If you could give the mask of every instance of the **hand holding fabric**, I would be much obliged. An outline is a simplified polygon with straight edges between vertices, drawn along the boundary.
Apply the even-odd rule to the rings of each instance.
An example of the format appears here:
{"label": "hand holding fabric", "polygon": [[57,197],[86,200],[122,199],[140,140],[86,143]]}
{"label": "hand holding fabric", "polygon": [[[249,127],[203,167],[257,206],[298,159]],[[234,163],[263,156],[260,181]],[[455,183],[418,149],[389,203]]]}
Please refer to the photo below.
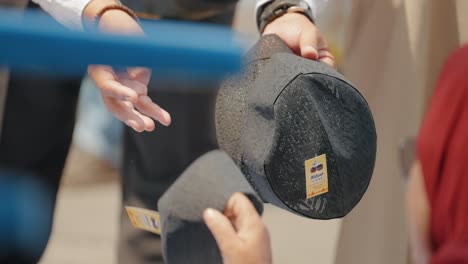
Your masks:
{"label": "hand holding fabric", "polygon": [[296,54],[308,59],[321,61],[327,64],[332,68],[336,68],[335,58],[330,51],[326,40],[322,35],[318,28],[305,15],[298,13],[287,13],[277,18],[268,24],[265,28],[263,35],[274,34],[278,35],[289,47]]}
{"label": "hand holding fabric", "polygon": [[272,263],[272,259],[269,234],[266,227],[252,204],[246,196],[236,192],[229,200],[224,211],[224,215],[219,211],[212,209],[205,210],[203,217],[205,222],[212,233],[219,247],[225,264],[268,264]]}

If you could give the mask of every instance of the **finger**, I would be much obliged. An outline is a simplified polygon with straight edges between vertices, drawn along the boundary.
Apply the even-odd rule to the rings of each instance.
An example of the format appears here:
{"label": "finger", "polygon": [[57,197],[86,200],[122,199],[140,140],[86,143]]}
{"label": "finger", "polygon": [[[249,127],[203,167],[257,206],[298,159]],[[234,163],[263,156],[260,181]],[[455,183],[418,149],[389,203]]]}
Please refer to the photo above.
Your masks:
{"label": "finger", "polygon": [[148,84],[149,81],[151,76],[151,70],[146,68],[138,67],[136,68],[129,68],[128,71],[129,75],[131,79],[140,81],[146,84]]}
{"label": "finger", "polygon": [[310,27],[308,27],[302,31],[300,38],[300,53],[302,57],[309,59],[316,60],[319,58],[318,49],[318,44],[319,32],[314,26]]}
{"label": "finger", "polygon": [[[135,110],[134,106],[135,105],[130,102],[126,101],[122,101],[121,103],[126,105],[127,106],[126,108],[129,113],[129,116],[132,117],[138,116],[139,119],[143,120],[144,128],[145,131],[149,131],[150,132],[154,130],[155,128],[155,124],[153,120],[149,117],[148,117],[136,110]],[[123,122],[127,123],[136,120],[133,118]]]}
{"label": "finger", "polygon": [[327,64],[331,67],[336,69],[336,67],[337,67],[335,58],[330,51],[326,50],[320,50],[319,53],[319,61],[323,62]]}
{"label": "finger", "polygon": [[103,97],[103,101],[107,108],[115,117],[123,122],[128,126],[133,128],[136,132],[150,131],[154,129],[154,122],[150,119],[142,115],[136,111],[133,107],[130,102],[121,101],[110,97]]}
{"label": "finger", "polygon": [[94,81],[98,87],[105,96],[108,96],[123,100],[136,101],[138,97],[137,93],[131,89],[124,86],[117,82],[117,77],[112,68],[106,66],[94,65],[88,67],[88,71],[89,75]]}
{"label": "finger", "polygon": [[96,83],[101,90],[103,95],[107,97],[111,97],[115,99],[129,101],[134,103],[137,102],[138,98],[138,92],[133,89],[127,86],[123,85],[117,81],[113,80],[108,80],[103,83],[100,84]]}
{"label": "finger", "polygon": [[230,218],[234,225],[237,231],[241,233],[249,231],[263,225],[261,221],[260,217],[257,212],[250,200],[243,194],[239,193],[234,193],[231,197],[228,202],[225,209],[225,215]]}
{"label": "finger", "polygon": [[109,79],[116,78],[116,75],[112,68],[108,66],[102,65],[92,65],[88,66],[88,75],[94,79],[100,79],[100,77],[104,78],[105,79]]}
{"label": "finger", "polygon": [[238,238],[234,229],[229,219],[220,212],[214,209],[208,208],[203,213],[203,219],[213,235],[222,253],[223,252],[229,252],[229,250],[232,250],[232,246],[238,243]]}
{"label": "finger", "polygon": [[335,60],[328,57],[323,57],[325,58],[320,58],[322,59],[318,60],[326,64],[335,69],[337,68],[337,66]]}
{"label": "finger", "polygon": [[103,101],[109,111],[118,119],[123,122],[128,126],[132,127],[135,131],[140,132],[144,131],[144,129],[145,125],[143,120],[138,117],[140,116],[133,116],[126,105],[120,102],[116,99],[109,97],[103,97]]}
{"label": "finger", "polygon": [[122,85],[131,89],[137,93],[139,95],[146,95],[147,93],[147,86],[144,84],[138,81],[127,79],[119,79],[119,80],[121,84]]}
{"label": "finger", "polygon": [[134,112],[133,114],[137,115],[143,120],[144,124],[144,130],[148,132],[154,131],[155,127],[155,122],[150,118],[144,115],[143,115],[136,110],[131,110]]}
{"label": "finger", "polygon": [[136,105],[135,105],[138,110],[139,111],[143,114],[152,118],[156,120],[165,126],[169,126],[171,122],[171,117],[169,113],[153,102],[152,101],[148,96],[140,96],[138,101]]}

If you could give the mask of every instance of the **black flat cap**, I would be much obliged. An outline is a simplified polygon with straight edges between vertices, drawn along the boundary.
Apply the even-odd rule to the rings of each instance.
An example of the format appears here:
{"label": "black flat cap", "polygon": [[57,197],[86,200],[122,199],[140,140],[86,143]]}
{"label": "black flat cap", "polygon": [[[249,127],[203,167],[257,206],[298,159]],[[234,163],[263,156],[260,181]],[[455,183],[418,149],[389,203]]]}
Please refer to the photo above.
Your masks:
{"label": "black flat cap", "polygon": [[363,196],[370,182],[374,167],[376,151],[376,129],[371,112],[365,99],[352,84],[336,71],[323,63],[305,59],[295,55],[291,51],[276,35],[270,35],[262,38],[247,55],[247,61],[243,73],[226,78],[219,92],[216,105],[216,127],[219,146],[233,158],[256,191],[264,200],[289,211],[303,216],[318,219],[327,219],[343,217],[353,209]]}
{"label": "black flat cap", "polygon": [[219,249],[214,238],[202,218],[203,211],[207,208],[213,208],[222,212],[229,198],[236,192],[244,193],[251,201],[259,214],[263,213],[263,203],[247,181],[237,166],[227,154],[219,150],[214,150],[202,156],[193,162],[164,194],[158,202],[158,207],[162,228],[161,236],[162,240],[163,254],[166,263],[171,264],[201,263],[208,264],[212,263],[221,264],[222,260]]}

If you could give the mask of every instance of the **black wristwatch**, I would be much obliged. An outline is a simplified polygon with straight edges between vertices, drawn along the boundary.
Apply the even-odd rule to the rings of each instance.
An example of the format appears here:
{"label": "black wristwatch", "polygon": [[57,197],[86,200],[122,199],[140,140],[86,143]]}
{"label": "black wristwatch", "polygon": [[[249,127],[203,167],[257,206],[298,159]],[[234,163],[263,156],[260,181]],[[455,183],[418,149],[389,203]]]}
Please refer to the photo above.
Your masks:
{"label": "black wristwatch", "polygon": [[305,1],[299,0],[275,0],[266,4],[259,9],[257,15],[257,19],[258,23],[257,23],[260,33],[262,33],[267,25],[272,21],[277,18],[287,13],[301,13],[308,17],[313,23],[314,20],[312,11],[309,6]]}

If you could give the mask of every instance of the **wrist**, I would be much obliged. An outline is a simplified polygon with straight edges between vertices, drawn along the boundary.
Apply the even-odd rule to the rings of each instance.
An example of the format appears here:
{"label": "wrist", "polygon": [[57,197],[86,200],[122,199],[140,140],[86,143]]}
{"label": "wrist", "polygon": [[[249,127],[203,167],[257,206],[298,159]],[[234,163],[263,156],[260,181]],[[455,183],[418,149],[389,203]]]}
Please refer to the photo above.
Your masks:
{"label": "wrist", "polygon": [[308,3],[302,0],[274,0],[262,6],[258,9],[257,18],[257,25],[261,34],[267,25],[275,20],[280,17],[287,14],[301,14],[307,18],[313,23],[314,23],[313,13]]}
{"label": "wrist", "polygon": [[298,13],[287,13],[270,22],[270,23],[266,24],[261,34],[262,35],[277,34],[282,31],[296,31],[298,30],[303,31],[300,29],[306,28],[315,27],[308,17],[302,14]]}
{"label": "wrist", "polygon": [[85,21],[85,26],[89,26],[88,28],[92,30],[94,29],[98,29],[105,32],[125,34],[142,34],[143,32],[138,22],[138,18],[134,12],[125,6],[122,5],[119,0],[92,0],[85,8],[83,12],[83,17]]}
{"label": "wrist", "polygon": [[83,18],[89,20],[87,21],[93,20],[97,15],[98,17],[99,12],[108,6],[119,4],[119,2],[115,0],[92,0],[92,1],[88,3],[88,4],[83,11]]}
{"label": "wrist", "polygon": [[134,17],[130,15],[126,12],[122,10],[116,9],[111,9],[101,14],[98,22],[98,26],[99,30],[107,32],[125,34],[142,34],[143,32],[139,24]]}

